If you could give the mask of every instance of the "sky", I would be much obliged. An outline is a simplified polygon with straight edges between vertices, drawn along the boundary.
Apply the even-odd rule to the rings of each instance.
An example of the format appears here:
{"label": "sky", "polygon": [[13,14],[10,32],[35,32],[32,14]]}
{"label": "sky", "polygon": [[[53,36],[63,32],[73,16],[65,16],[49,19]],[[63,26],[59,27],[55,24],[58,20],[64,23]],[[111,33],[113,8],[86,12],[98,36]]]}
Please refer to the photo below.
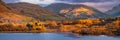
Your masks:
{"label": "sky", "polygon": [[22,2],[26,2],[34,4],[40,4],[38,5],[43,4],[40,6],[47,5],[48,5],[52,3],[63,3],[76,4],[82,4],[93,7],[103,12],[107,11],[113,8],[113,7],[118,5],[119,3],[120,5],[120,0],[91,0],[93,1],[89,0],[4,0],[4,2],[9,3],[13,3]]}

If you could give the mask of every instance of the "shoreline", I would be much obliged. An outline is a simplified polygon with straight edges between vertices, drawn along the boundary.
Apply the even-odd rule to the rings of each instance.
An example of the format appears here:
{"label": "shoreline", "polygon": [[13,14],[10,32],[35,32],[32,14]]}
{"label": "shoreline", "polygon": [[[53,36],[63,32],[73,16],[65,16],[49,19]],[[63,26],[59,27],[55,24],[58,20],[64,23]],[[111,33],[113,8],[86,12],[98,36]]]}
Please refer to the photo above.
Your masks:
{"label": "shoreline", "polygon": [[[29,31],[25,32],[21,31],[22,32],[18,31],[11,31],[13,32],[5,31],[7,32],[3,31],[5,32],[0,32],[1,33],[54,33],[67,34],[77,36],[100,36],[104,34],[96,34],[98,35],[94,34],[96,35],[92,34],[86,34],[84,35],[75,33],[65,32],[42,32],[38,31],[40,32]],[[120,35],[103,35],[106,36],[120,36]]]}

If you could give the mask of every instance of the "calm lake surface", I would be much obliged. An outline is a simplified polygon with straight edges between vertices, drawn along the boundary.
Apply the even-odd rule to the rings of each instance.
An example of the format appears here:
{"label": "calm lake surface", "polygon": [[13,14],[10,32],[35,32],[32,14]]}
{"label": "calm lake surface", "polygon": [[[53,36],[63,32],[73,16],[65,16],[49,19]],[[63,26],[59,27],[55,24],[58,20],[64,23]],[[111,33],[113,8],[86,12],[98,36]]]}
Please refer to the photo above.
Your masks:
{"label": "calm lake surface", "polygon": [[0,40],[120,40],[120,37],[115,37],[101,36],[82,36],[78,37],[67,34],[53,33],[0,33]]}

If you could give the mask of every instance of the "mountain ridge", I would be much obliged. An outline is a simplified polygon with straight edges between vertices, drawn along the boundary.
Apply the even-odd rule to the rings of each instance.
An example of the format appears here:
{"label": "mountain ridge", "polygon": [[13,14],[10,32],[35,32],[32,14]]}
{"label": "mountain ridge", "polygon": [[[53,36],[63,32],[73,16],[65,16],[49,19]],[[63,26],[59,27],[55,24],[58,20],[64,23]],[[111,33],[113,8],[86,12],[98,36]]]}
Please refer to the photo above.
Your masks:
{"label": "mountain ridge", "polygon": [[[74,18],[76,19],[77,18],[79,19],[79,18],[101,18],[101,17],[106,17],[107,16],[107,14],[105,14],[92,7],[86,6],[86,5],[82,5],[82,4],[65,4],[65,3],[54,3],[54,4],[49,5],[47,7],[45,7],[46,9],[51,10],[52,12],[55,12],[57,14],[61,16],[66,16],[66,15],[70,15],[71,16],[75,14],[75,15],[78,14],[78,16],[77,17],[74,16],[73,18],[72,17],[68,17],[74,19]],[[64,14],[61,14],[61,10],[63,10],[63,12]],[[77,11],[77,13],[75,11]],[[66,12],[65,14],[64,12]],[[67,12],[67,11],[69,11]],[[67,13],[69,13],[67,14]],[[73,14],[71,15],[71,14]],[[81,16],[81,17],[80,17]]]}
{"label": "mountain ridge", "polygon": [[118,16],[120,16],[120,3],[119,5],[114,7],[110,10],[105,13],[115,17]]}
{"label": "mountain ridge", "polygon": [[29,3],[21,2],[19,3],[11,3],[7,4],[9,7],[22,13],[23,15],[32,17],[39,20],[61,20],[63,19],[59,16],[55,14],[54,14],[51,12],[38,5]]}

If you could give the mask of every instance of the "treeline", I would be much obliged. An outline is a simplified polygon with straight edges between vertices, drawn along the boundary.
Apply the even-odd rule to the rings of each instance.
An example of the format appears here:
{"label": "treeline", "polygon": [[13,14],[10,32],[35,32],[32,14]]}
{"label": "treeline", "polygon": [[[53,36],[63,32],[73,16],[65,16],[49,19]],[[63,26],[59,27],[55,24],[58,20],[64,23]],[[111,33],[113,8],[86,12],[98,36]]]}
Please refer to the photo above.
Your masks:
{"label": "treeline", "polygon": [[82,35],[120,35],[120,17],[116,17],[118,18],[111,18],[97,19],[88,19],[80,20],[69,22],[64,22],[61,24],[64,24],[60,27],[60,31],[65,32],[70,32]]}
{"label": "treeline", "polygon": [[37,22],[30,22],[28,23],[0,23],[0,32],[44,32],[45,30],[44,24],[43,26],[41,23]]}
{"label": "treeline", "polygon": [[27,31],[27,27],[21,25],[17,25],[16,23],[16,25],[12,24],[0,24],[0,31]]}
{"label": "treeline", "polygon": [[1,22],[0,25],[0,32],[5,32],[6,31],[10,32],[15,31],[13,32],[17,31],[20,32],[18,31],[23,32],[68,32],[77,34],[82,35],[120,35],[120,17],[116,17],[118,18],[109,18],[95,19],[84,19],[80,20],[68,21],[63,21],[59,22],[53,21],[46,21],[42,22],[38,21],[25,23],[19,23],[21,24],[17,23],[5,23]]}

